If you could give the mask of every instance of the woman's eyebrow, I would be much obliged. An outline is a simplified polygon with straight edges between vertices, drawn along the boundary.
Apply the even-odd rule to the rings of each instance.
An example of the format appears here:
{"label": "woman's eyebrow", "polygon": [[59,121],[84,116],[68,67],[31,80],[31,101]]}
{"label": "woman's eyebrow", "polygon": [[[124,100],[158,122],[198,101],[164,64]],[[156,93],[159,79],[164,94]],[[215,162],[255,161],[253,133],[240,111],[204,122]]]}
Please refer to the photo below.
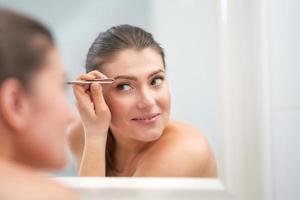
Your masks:
{"label": "woman's eyebrow", "polygon": [[116,80],[119,79],[126,79],[133,80],[137,80],[137,78],[132,76],[122,75],[117,76],[112,78]]}
{"label": "woman's eyebrow", "polygon": [[[125,75],[121,75],[114,77],[115,81],[117,79],[124,79],[135,80],[136,82],[137,78],[137,77]],[[156,71],[155,71],[148,76],[148,78],[151,77],[156,74],[163,72],[164,74],[164,70],[160,69]]]}
{"label": "woman's eyebrow", "polygon": [[164,70],[160,69],[158,70],[157,70],[150,74],[148,77],[149,78],[157,74],[162,72],[162,73],[166,72]]}

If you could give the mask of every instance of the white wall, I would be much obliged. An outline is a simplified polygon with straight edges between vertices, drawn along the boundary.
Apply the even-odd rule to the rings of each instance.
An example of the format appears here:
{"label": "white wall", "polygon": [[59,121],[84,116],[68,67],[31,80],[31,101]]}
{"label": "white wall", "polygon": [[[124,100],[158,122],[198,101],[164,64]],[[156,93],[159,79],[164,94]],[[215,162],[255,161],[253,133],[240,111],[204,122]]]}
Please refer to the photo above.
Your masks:
{"label": "white wall", "polygon": [[156,0],[152,0],[150,7],[150,28],[159,42],[162,44],[166,51],[167,72],[170,80],[172,100],[172,114],[173,118],[192,124],[202,130],[207,137],[217,158],[219,157],[219,138],[217,123],[217,68],[218,51],[217,14],[217,5],[215,1],[205,0],[201,1],[197,0],[170,0],[166,1]]}
{"label": "white wall", "polygon": [[272,73],[272,116],[273,152],[273,194],[275,200],[300,200],[300,150],[299,146],[300,142],[300,58],[300,0],[272,0],[270,4],[270,61]]}

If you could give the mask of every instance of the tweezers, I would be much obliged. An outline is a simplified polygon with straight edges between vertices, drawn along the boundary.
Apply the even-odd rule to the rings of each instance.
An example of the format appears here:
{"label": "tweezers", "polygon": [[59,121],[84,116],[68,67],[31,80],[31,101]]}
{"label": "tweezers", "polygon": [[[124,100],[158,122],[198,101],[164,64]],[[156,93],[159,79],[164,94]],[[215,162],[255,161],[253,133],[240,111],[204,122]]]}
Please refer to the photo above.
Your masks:
{"label": "tweezers", "polygon": [[82,80],[68,81],[67,84],[87,84],[96,83],[105,84],[109,84],[114,82],[114,79],[112,78],[102,78],[104,79],[100,79],[86,80]]}

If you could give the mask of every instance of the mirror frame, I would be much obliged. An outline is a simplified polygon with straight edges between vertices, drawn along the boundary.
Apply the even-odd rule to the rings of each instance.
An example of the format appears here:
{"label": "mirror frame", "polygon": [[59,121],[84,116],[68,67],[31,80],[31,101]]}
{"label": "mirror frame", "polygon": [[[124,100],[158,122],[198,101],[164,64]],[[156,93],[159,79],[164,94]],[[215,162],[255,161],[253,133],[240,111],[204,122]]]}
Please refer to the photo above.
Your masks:
{"label": "mirror frame", "polygon": [[270,75],[268,53],[268,0],[263,0],[215,0],[218,13],[218,29],[219,33],[218,44],[219,51],[218,86],[218,120],[221,150],[219,164],[219,177],[215,179],[199,178],[115,178],[95,177],[91,178],[71,177],[54,178],[78,191],[82,199],[128,199],[132,200],[139,199],[162,199],[169,200],[197,199],[216,200],[233,199],[237,200],[246,199],[252,200],[257,199],[271,200],[271,177],[272,173],[271,162],[270,110]]}

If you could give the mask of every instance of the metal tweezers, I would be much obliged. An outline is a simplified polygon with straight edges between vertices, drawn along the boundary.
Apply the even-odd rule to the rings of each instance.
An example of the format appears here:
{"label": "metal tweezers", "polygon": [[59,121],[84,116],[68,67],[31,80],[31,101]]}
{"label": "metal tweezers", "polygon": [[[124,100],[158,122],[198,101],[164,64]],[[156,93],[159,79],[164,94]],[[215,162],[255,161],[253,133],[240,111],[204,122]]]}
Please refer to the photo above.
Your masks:
{"label": "metal tweezers", "polygon": [[103,78],[101,79],[85,80],[78,80],[72,81],[68,81],[67,84],[87,84],[96,83],[105,84],[109,84],[114,82],[114,79],[112,78]]}

